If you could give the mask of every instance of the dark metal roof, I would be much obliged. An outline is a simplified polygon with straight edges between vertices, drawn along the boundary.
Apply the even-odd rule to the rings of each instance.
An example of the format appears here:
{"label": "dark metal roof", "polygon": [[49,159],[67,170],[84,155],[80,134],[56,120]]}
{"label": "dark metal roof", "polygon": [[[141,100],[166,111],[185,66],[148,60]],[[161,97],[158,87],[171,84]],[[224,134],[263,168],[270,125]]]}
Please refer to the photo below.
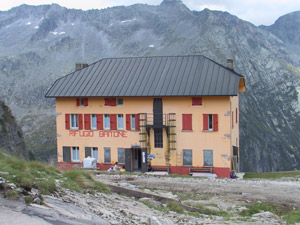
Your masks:
{"label": "dark metal roof", "polygon": [[153,96],[234,96],[238,94],[240,80],[245,77],[201,55],[194,55],[192,56],[164,56],[142,57],[112,58],[103,59],[90,65],[87,67],[67,75],[55,81],[53,85],[47,93],[45,97],[130,97]]}

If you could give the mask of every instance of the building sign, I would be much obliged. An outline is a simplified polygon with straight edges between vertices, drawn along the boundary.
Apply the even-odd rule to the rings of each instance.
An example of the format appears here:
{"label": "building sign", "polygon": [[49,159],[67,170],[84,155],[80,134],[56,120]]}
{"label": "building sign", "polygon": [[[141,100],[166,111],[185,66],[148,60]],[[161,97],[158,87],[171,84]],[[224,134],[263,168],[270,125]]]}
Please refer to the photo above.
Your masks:
{"label": "building sign", "polygon": [[153,154],[148,154],[147,158],[148,156],[148,159],[155,159],[155,155]]}
{"label": "building sign", "polygon": [[89,131],[73,130],[69,130],[69,136],[78,137],[110,137],[123,138],[127,138],[127,131],[93,131]]}

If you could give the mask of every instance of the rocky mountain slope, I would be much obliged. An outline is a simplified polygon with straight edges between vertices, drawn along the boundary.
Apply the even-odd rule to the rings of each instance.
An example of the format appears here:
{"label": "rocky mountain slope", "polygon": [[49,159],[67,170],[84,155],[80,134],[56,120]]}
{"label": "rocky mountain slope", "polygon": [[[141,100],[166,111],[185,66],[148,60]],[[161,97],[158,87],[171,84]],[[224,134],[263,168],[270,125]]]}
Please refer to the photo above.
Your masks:
{"label": "rocky mountain slope", "polygon": [[11,153],[11,154],[19,156],[24,158],[28,158],[28,153],[25,146],[25,142],[24,142],[22,129],[20,128],[16,122],[15,118],[12,116],[11,112],[7,106],[1,101],[0,102],[0,148],[1,148]]}
{"label": "rocky mountain slope", "polygon": [[300,87],[299,79],[300,73],[300,55],[286,46],[286,40],[277,37],[267,30],[262,29],[225,12],[205,10],[199,12],[190,10],[179,0],[165,0],[158,6],[153,6],[138,4],[126,7],[116,7],[99,10],[84,11],[64,8],[58,5],[30,6],[24,5],[0,13],[0,95],[9,105],[24,130],[27,147],[35,153],[36,157],[45,160],[55,157],[55,108],[53,99],[45,99],[43,96],[54,80],[74,70],[75,62],[83,62],[92,63],[104,57],[160,55],[202,54],[224,65],[227,58],[234,58],[234,70],[246,76],[247,93],[241,95],[241,133],[240,137],[241,169],[245,171],[268,171],[300,169],[300,124],[298,91]]}

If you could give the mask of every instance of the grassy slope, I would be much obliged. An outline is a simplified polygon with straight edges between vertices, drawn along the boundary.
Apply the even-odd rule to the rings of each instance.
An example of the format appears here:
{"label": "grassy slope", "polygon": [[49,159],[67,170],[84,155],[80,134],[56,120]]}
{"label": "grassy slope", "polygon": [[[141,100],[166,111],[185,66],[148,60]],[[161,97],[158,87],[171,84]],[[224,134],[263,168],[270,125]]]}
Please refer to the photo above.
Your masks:
{"label": "grassy slope", "polygon": [[59,190],[62,186],[71,190],[85,193],[86,192],[92,193],[99,192],[103,192],[110,193],[110,189],[104,184],[100,182],[94,181],[91,174],[89,171],[81,170],[76,170],[61,172],[56,168],[52,166],[36,161],[26,161],[16,157],[10,155],[0,149],[0,171],[5,173],[0,174],[4,178],[15,185],[22,190],[30,190],[31,188],[35,188],[39,190],[43,194],[49,194]]}
{"label": "grassy slope", "polygon": [[257,178],[268,179],[279,179],[283,177],[289,177],[296,178],[300,178],[300,172],[299,170],[297,171],[288,171],[276,172],[258,173],[245,173],[244,178],[245,179]]}

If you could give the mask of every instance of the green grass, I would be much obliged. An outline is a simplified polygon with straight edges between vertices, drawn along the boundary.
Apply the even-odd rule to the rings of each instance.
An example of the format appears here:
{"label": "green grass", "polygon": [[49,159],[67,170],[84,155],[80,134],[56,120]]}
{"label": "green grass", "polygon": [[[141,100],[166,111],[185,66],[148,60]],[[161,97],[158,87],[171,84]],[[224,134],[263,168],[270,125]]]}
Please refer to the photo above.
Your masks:
{"label": "green grass", "polygon": [[92,193],[95,191],[108,193],[112,193],[111,192],[108,186],[100,182],[95,181],[92,177],[91,173],[88,171],[82,170],[76,169],[78,170],[68,170],[63,173],[66,178],[66,179],[62,184],[62,186],[74,191],[81,192],[87,192]]}
{"label": "green grass", "polygon": [[24,190],[30,191],[32,187],[33,188],[38,189],[41,194],[49,194],[53,193],[61,187],[57,185],[56,181],[60,181],[60,185],[69,189],[83,193],[89,192],[93,194],[97,192],[101,192],[110,193],[108,186],[100,182],[95,181],[92,177],[91,173],[87,171],[83,170],[71,170],[62,172],[55,167],[50,165],[45,164],[41,162],[35,161],[26,161],[17,157],[12,156],[0,149],[0,170],[4,172],[8,172],[8,174],[2,174],[1,176],[13,183],[18,187]]}
{"label": "green grass", "polygon": [[247,209],[244,210],[239,213],[241,216],[245,217],[249,217],[257,213],[264,212],[268,211],[281,217],[289,224],[291,224],[300,223],[300,210],[291,209],[291,208],[276,204],[270,203],[255,203],[255,204],[248,206]]}
{"label": "green grass", "polygon": [[290,171],[276,172],[258,173],[245,173],[244,178],[245,179],[259,178],[266,179],[278,179],[284,177],[291,177],[300,178],[300,172],[299,170],[297,171]]}
{"label": "green grass", "polygon": [[181,200],[208,200],[210,199],[215,195],[211,194],[203,194],[203,195],[191,193],[180,193],[176,192],[172,194],[176,194],[180,199]]}
{"label": "green grass", "polygon": [[173,201],[169,201],[166,203],[168,208],[172,211],[177,212],[175,213],[180,213],[180,214],[184,213],[184,209],[177,203],[179,202]]}
{"label": "green grass", "polygon": [[229,215],[228,214],[226,211],[222,211],[210,209],[205,207],[204,205],[195,203],[187,203],[187,205],[194,207],[198,209],[199,209],[198,212],[199,213],[207,215],[212,215],[225,217]]}
{"label": "green grass", "polygon": [[5,192],[5,196],[7,199],[14,200],[15,200],[19,198],[19,193],[15,190],[8,190]]}

